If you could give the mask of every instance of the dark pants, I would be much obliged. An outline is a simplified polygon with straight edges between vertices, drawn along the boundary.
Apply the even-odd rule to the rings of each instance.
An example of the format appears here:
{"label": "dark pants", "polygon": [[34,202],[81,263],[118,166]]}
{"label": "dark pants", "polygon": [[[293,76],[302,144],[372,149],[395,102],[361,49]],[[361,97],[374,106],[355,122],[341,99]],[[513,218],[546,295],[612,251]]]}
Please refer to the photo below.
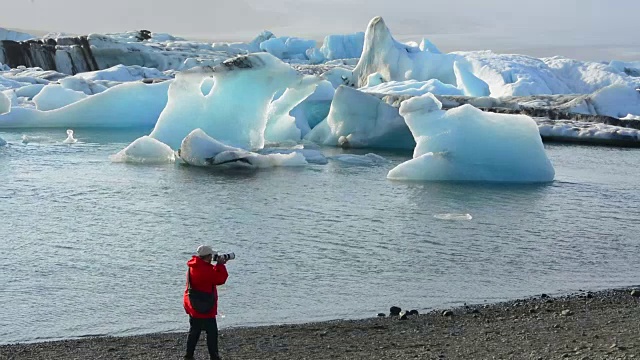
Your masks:
{"label": "dark pants", "polygon": [[206,331],[207,337],[207,345],[209,353],[211,359],[219,359],[218,346],[218,332],[216,318],[210,318],[202,319],[190,317],[190,326],[187,343],[187,348],[186,357],[193,357],[197,343],[199,339],[202,330]]}

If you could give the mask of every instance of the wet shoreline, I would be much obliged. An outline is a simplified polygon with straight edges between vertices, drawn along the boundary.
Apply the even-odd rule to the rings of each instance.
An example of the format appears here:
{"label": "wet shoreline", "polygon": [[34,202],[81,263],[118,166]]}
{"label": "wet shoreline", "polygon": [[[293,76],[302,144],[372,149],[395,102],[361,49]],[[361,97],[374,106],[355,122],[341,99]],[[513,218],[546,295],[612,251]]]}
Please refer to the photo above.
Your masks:
{"label": "wet shoreline", "polygon": [[[398,315],[358,320],[341,320],[303,324],[222,329],[220,333],[221,356],[225,359],[483,359],[489,358],[530,359],[572,358],[581,359],[627,359],[640,358],[640,292],[630,288],[595,292],[587,292],[555,297],[544,295],[494,304],[465,306],[449,309],[434,310],[425,314],[409,316],[403,321]],[[161,333],[126,337],[100,337],[40,343],[18,344],[0,346],[0,359],[180,359],[184,353],[186,333]],[[208,359],[203,337],[196,352],[196,359]]]}

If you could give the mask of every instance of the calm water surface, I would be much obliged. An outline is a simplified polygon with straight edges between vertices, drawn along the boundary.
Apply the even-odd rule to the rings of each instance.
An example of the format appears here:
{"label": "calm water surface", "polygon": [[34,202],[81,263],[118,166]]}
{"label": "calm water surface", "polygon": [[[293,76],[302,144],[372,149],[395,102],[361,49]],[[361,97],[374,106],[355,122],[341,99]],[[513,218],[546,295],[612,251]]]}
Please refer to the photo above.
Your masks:
{"label": "calm water surface", "polygon": [[[230,279],[220,290],[221,327],[367,317],[395,305],[422,310],[465,302],[480,303],[539,294],[640,284],[637,261],[640,250],[640,151],[597,147],[547,145],[547,151],[557,171],[556,182],[545,185],[492,185],[394,182],[386,179],[387,172],[411,154],[376,152],[390,160],[389,164],[358,166],[331,161],[326,165],[226,173],[175,165],[138,165],[111,163],[108,158],[148,130],[136,132],[75,131],[82,143],[64,146],[65,131],[49,130],[26,134],[50,138],[27,144],[20,143],[23,132],[0,132],[10,145],[0,149],[0,217],[3,223],[0,241],[0,343],[47,340],[92,335],[124,335],[164,331],[185,331],[188,323],[181,305],[187,259],[201,242],[223,251],[235,251],[237,259],[229,263]],[[471,221],[441,220],[439,214],[472,214]],[[322,149],[327,156],[343,152],[336,149]]]}

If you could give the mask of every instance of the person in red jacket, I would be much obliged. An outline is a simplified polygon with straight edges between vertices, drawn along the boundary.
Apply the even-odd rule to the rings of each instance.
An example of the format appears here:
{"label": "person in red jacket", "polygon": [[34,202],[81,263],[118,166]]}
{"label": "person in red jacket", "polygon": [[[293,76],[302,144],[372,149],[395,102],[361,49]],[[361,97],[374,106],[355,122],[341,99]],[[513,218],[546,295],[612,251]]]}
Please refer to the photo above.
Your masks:
{"label": "person in red jacket", "polygon": [[226,260],[218,257],[216,265],[211,265],[215,253],[210,246],[201,245],[197,249],[197,256],[193,256],[187,263],[188,268],[187,279],[187,287],[184,292],[183,301],[185,310],[189,316],[190,327],[187,342],[187,349],[184,359],[193,359],[196,346],[203,329],[207,334],[207,346],[211,360],[219,360],[218,343],[218,332],[216,319],[217,311],[217,291],[216,286],[224,284],[229,276],[225,267]]}

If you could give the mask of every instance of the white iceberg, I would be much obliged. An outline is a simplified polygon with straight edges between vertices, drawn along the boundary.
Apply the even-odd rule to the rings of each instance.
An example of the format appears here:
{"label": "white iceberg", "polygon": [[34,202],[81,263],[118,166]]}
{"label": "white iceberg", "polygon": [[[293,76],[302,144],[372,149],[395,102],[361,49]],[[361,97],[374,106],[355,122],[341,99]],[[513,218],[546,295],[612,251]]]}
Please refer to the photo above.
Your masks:
{"label": "white iceberg", "polygon": [[74,137],[74,131],[70,129],[69,129],[65,132],[67,133],[67,137],[63,142],[63,143],[68,144],[73,144],[78,142],[79,141],[75,138]]}
{"label": "white iceberg", "polygon": [[175,155],[173,150],[168,146],[159,141],[148,136],[143,136],[133,142],[124,149],[109,158],[114,162],[138,163],[155,164],[170,163],[175,161]]}
{"label": "white iceberg", "polygon": [[416,140],[417,145],[414,151],[413,159],[399,165],[389,172],[388,179],[401,180],[452,181],[530,182],[549,182],[554,179],[555,171],[546,154],[535,122],[529,116],[485,113],[468,104],[448,111],[441,110],[442,104],[431,93],[402,102],[400,111]]}

